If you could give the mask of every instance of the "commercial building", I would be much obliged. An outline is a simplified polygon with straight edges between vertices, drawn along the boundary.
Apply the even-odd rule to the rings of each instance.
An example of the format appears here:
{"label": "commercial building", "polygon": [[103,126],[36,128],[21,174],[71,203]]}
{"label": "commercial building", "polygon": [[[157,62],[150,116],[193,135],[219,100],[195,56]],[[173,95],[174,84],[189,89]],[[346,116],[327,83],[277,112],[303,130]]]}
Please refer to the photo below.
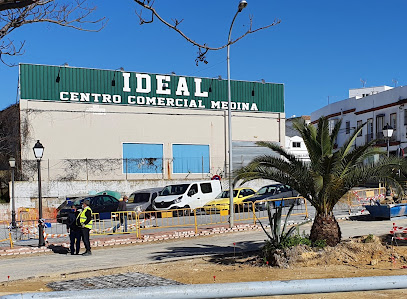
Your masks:
{"label": "commercial building", "polygon": [[366,123],[361,132],[356,138],[355,147],[359,146],[374,139],[379,139],[378,145],[383,147],[387,146],[387,141],[383,133],[383,128],[388,124],[394,128],[394,132],[389,141],[389,152],[395,154],[404,155],[407,144],[407,105],[407,86],[396,87],[394,88],[387,86],[374,87],[354,89],[349,90],[349,98],[344,100],[332,103],[312,113],[311,114],[311,122],[316,123],[321,116],[325,116],[329,118],[331,129],[336,122],[342,119],[342,126],[337,139],[337,145],[341,146],[354,130],[359,126]]}
{"label": "commercial building", "polygon": [[[227,146],[227,80],[134,72],[79,68],[67,66],[56,66],[20,64],[20,100],[18,105],[20,150],[16,158],[19,170],[25,181],[37,181],[37,170],[32,148],[39,139],[45,149],[41,165],[45,196],[54,188],[59,189],[58,185],[51,182],[101,182],[106,181],[143,182],[142,187],[162,185],[169,180],[187,180],[206,179],[218,174],[224,178],[228,151]],[[283,143],[285,134],[284,84],[238,81],[231,80],[232,106],[233,168],[241,167],[257,154],[262,153],[262,149],[253,146],[255,141],[264,140]],[[81,192],[88,192],[81,187]]]}

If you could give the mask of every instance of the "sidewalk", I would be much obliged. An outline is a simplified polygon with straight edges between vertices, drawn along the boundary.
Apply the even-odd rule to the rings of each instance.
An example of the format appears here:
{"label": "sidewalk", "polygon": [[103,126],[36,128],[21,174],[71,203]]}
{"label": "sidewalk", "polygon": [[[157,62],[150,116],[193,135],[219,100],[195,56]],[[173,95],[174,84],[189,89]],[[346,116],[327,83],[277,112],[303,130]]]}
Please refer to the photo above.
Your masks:
{"label": "sidewalk", "polygon": [[[256,250],[262,246],[267,237],[262,230],[252,226],[238,227],[231,230],[227,228],[215,228],[211,231],[200,232],[197,238],[191,231],[169,233],[162,235],[151,236],[142,240],[138,240],[131,236],[126,235],[120,236],[111,236],[92,242],[97,244],[93,248],[93,255],[88,257],[59,254],[54,254],[48,249],[37,249],[46,250],[47,254],[23,254],[27,249],[16,248],[21,254],[9,257],[5,256],[1,257],[0,282],[43,276],[58,277],[63,274],[86,271],[92,271],[143,264],[165,262],[213,255]],[[377,235],[388,234],[392,227],[393,221],[398,226],[407,226],[407,218],[387,221],[340,221],[343,239],[355,236],[372,234]],[[300,230],[309,233],[312,223],[301,226]],[[30,250],[38,250],[33,248]]]}

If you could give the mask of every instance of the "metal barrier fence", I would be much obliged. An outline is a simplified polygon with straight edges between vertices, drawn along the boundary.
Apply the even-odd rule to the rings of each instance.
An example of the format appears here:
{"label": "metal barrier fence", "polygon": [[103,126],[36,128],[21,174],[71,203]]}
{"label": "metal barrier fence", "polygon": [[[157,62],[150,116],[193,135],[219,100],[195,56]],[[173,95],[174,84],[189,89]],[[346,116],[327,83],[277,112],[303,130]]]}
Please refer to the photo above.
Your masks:
{"label": "metal barrier fence", "polygon": [[[192,210],[187,208],[181,209],[173,209],[166,211],[148,211],[137,213],[128,211],[124,212],[115,212],[111,214],[111,218],[103,220],[96,214],[94,214],[94,220],[93,229],[91,233],[95,235],[100,235],[124,233],[134,233],[140,238],[143,232],[170,228],[193,229],[198,233],[198,228],[206,226],[221,225],[229,222],[229,208],[228,204],[205,205],[206,206]],[[267,204],[276,207],[282,205],[286,213],[291,203],[295,203],[295,207],[292,215],[301,215],[307,218],[308,214],[307,204],[305,199],[301,197],[293,197],[291,198],[264,200],[260,201],[243,203],[234,205],[234,213],[235,221],[243,223],[252,223],[256,224],[257,221],[268,218],[267,213]]]}
{"label": "metal barrier fence", "polygon": [[[11,249],[13,246],[13,242],[11,234],[10,229],[4,229],[0,230],[0,244],[4,243],[8,243],[10,246]],[[8,222],[6,221],[0,221],[0,225],[5,226],[8,228]]]}
{"label": "metal barrier fence", "polygon": [[373,201],[379,200],[385,198],[386,194],[386,188],[382,187],[378,188],[360,189],[358,189],[352,190],[348,192],[347,197],[347,202],[349,209],[349,213],[351,213],[352,208],[357,207],[361,207],[367,205],[371,205]]}
{"label": "metal barrier fence", "polygon": [[[134,234],[140,239],[143,233],[164,230],[169,228],[188,229],[192,229],[196,232],[201,228],[210,226],[223,225],[229,223],[229,204],[216,204],[214,205],[208,205],[193,210],[189,209],[180,209],[164,211],[148,211],[137,213],[133,211],[113,212],[108,219],[101,219],[101,215],[97,213],[93,213],[93,228],[90,234],[95,235],[121,234],[125,233]],[[291,203],[296,203],[291,216],[303,216],[308,219],[309,215],[307,201],[302,197],[292,197],[290,198],[264,200],[253,202],[247,202],[234,205],[234,216],[235,222],[246,224],[255,223],[261,220],[268,218],[267,205],[275,207],[283,205],[283,216],[285,216]],[[7,221],[0,222],[0,242],[10,240],[10,245],[13,240],[23,240],[38,239],[38,219],[24,220],[24,216],[20,216],[16,228],[10,229]],[[352,208],[370,204],[374,200],[383,197],[385,192],[385,188],[372,188],[368,189],[359,189],[350,191],[342,204],[349,209],[349,214]],[[44,236],[45,240],[55,238],[68,238],[66,224],[59,223],[54,219],[44,219]],[[35,208],[30,210],[22,211],[21,215],[25,213],[29,217],[37,216]]]}

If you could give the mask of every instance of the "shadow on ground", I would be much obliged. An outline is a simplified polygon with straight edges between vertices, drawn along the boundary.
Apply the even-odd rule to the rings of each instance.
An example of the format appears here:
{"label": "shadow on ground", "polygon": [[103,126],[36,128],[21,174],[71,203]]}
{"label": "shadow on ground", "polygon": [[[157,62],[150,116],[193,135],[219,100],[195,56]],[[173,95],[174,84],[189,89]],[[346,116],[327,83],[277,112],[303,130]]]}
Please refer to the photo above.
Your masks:
{"label": "shadow on ground", "polygon": [[61,254],[65,254],[65,255],[69,253],[69,249],[66,247],[59,245],[54,245],[52,244],[47,247],[53,251],[53,253]]}
{"label": "shadow on ground", "polygon": [[350,215],[349,220],[354,221],[378,221],[389,220],[387,219],[382,219],[373,217],[369,214],[365,214],[367,215],[361,215],[351,216]]}
{"label": "shadow on ground", "polygon": [[259,241],[245,241],[243,242],[236,242],[233,244],[226,246],[213,245],[203,244],[198,244],[192,247],[167,247],[165,251],[162,251],[154,253],[152,258],[153,260],[162,261],[168,259],[179,257],[187,257],[207,255],[230,255],[234,256],[241,255],[247,252],[251,252],[258,251],[265,242]]}

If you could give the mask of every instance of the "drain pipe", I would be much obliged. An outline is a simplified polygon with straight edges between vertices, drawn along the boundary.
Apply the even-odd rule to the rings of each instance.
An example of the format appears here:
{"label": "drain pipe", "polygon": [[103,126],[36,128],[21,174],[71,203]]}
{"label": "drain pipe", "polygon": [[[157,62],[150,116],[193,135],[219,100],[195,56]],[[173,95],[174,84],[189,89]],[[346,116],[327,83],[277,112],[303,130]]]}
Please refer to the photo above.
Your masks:
{"label": "drain pipe", "polygon": [[224,298],[285,295],[347,292],[379,290],[399,289],[403,289],[407,288],[407,275],[401,276],[388,276],[366,277],[342,278],[301,280],[277,281],[251,282],[238,283],[208,284],[184,285],[173,285],[154,287],[142,287],[115,289],[101,289],[77,291],[67,291],[40,293],[27,293],[23,294],[7,295],[0,298],[4,299],[19,298],[56,298],[60,299],[69,298],[75,298],[84,299],[101,297],[110,298],[134,298],[138,299],[165,298],[169,299],[196,298]]}

